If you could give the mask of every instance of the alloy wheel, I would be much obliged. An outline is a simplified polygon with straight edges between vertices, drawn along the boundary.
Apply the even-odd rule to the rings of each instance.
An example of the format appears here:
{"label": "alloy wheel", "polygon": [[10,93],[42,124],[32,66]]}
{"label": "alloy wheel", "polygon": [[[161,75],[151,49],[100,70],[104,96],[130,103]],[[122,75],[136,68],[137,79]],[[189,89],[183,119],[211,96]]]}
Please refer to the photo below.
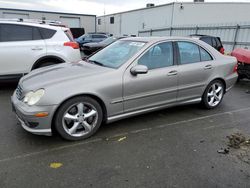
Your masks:
{"label": "alloy wheel", "polygon": [[71,136],[76,137],[80,137],[85,135],[91,132],[95,127],[97,125],[98,117],[97,109],[91,104],[86,102],[80,102],[70,106],[65,112],[63,116],[62,121],[63,129]]}
{"label": "alloy wheel", "polygon": [[222,100],[224,91],[223,92],[223,87],[220,82],[216,82],[212,84],[208,90],[207,97],[207,103],[212,107],[214,107],[218,105],[221,101]]}

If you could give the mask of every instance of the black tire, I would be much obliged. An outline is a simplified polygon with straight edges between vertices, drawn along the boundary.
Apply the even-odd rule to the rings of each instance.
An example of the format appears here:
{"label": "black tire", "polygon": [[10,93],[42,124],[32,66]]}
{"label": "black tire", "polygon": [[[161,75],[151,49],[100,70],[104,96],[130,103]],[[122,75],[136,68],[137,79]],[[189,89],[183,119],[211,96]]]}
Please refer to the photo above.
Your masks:
{"label": "black tire", "polygon": [[[225,86],[223,82],[219,80],[215,80],[211,82],[207,87],[203,94],[202,99],[202,103],[203,107],[205,107],[207,109],[213,109],[219,106],[223,99],[225,92]],[[211,105],[208,100],[209,100],[209,96],[208,96],[211,91],[211,87],[215,84],[216,85],[218,85],[222,87],[221,90],[221,97],[219,102],[217,101],[219,103],[214,103],[214,105]],[[210,99],[211,101],[211,98]]]}
{"label": "black tire", "polygon": [[244,76],[239,74],[237,80],[237,82],[241,82],[239,81],[245,78]]}
{"label": "black tire", "polygon": [[[55,129],[59,135],[63,138],[67,140],[73,141],[80,140],[88,138],[94,134],[99,128],[102,122],[103,118],[103,113],[102,109],[100,105],[97,101],[90,97],[84,96],[80,96],[71,99],[67,101],[61,106],[59,108],[55,116],[54,123]],[[87,106],[92,106],[96,112],[96,116],[92,119],[96,118],[94,121],[96,122],[94,128],[92,126],[91,131],[83,135],[73,136],[68,132],[67,131],[65,127],[67,123],[67,120],[65,120],[65,113],[68,113],[71,108],[74,108],[78,110],[78,108],[76,104],[80,104],[78,103],[82,103]],[[80,131],[82,128],[84,132],[85,127],[81,127],[80,125]],[[77,120],[73,121],[72,119],[73,122],[80,122]],[[79,113],[78,111],[76,114]],[[73,106],[76,105],[75,107]]]}
{"label": "black tire", "polygon": [[83,50],[84,55],[88,56],[92,54],[93,53],[87,50]]}
{"label": "black tire", "polygon": [[44,62],[40,64],[35,68],[35,69],[44,67],[54,65],[58,63],[54,62]]}

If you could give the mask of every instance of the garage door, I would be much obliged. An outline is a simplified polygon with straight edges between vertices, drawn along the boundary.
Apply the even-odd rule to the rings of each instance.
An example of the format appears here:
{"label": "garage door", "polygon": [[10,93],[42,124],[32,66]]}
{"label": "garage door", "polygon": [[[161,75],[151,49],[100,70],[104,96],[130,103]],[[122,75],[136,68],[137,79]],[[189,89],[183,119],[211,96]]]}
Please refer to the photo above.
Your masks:
{"label": "garage door", "polygon": [[29,18],[29,14],[15,13],[3,12],[3,17],[5,18],[14,19],[12,18],[17,18],[28,19]]}
{"label": "garage door", "polygon": [[78,17],[60,17],[60,19],[62,23],[63,24],[64,24],[71,28],[80,28],[80,18]]}

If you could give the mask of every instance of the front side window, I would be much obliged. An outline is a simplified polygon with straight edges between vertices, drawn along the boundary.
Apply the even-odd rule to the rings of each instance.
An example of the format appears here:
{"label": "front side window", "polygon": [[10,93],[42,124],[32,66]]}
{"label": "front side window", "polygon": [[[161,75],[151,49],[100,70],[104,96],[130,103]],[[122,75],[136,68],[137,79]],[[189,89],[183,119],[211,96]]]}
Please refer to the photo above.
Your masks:
{"label": "front side window", "polygon": [[33,39],[33,31],[32,27],[19,25],[9,24],[1,24],[1,28],[0,33],[1,40],[2,42],[19,41],[28,41]]}
{"label": "front side window", "polygon": [[174,65],[173,64],[173,50],[172,43],[170,42],[165,42],[156,45],[151,48],[138,60],[138,64],[140,65],[144,65],[148,67],[148,69],[153,69],[166,67]]}
{"label": "front side window", "polygon": [[125,63],[141,49],[145,44],[144,42],[130,41],[116,41],[107,47],[98,52],[92,56],[88,59],[90,63],[92,62],[98,64],[102,66],[113,68],[117,68],[124,64]]}
{"label": "front side window", "polygon": [[199,46],[193,43],[187,42],[177,42],[179,50],[180,58],[180,63],[183,64],[188,64],[193,63],[200,62],[200,57]]}

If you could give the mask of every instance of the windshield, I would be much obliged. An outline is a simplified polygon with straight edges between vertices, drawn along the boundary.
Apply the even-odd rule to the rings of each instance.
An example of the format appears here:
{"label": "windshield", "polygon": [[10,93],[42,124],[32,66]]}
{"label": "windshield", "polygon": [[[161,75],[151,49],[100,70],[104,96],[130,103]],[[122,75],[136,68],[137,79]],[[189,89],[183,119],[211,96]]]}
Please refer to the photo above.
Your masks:
{"label": "windshield", "polygon": [[100,43],[105,44],[107,45],[112,43],[113,42],[118,38],[115,37],[110,37],[106,39],[100,42]]}
{"label": "windshield", "polygon": [[87,36],[89,35],[85,34],[81,36],[76,39],[81,40]]}
{"label": "windshield", "polygon": [[104,66],[112,68],[117,68],[124,64],[126,62],[142,48],[145,44],[144,42],[130,41],[117,41],[90,57],[89,60],[91,62],[96,62],[101,65]]}

